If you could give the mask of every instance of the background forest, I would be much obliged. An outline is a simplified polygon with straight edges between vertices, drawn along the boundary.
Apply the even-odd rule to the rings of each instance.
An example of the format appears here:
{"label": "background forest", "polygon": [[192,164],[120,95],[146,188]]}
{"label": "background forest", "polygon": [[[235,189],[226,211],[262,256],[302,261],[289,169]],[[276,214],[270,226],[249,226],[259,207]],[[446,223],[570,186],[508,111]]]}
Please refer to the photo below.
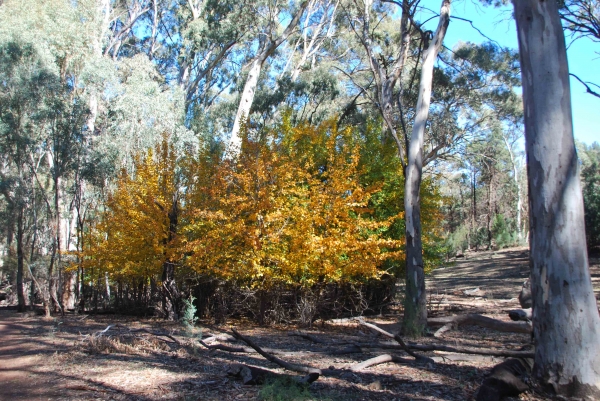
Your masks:
{"label": "background forest", "polygon": [[[263,323],[298,319],[305,324],[325,315],[357,314],[391,305],[397,279],[404,279],[406,260],[405,181],[411,137],[417,115],[423,59],[435,35],[418,21],[419,0],[381,2],[336,0],[280,1],[146,0],[0,1],[0,235],[2,255],[0,281],[7,280],[20,307],[43,301],[47,314],[67,310],[119,310],[177,318],[185,301],[193,297],[200,313],[220,320],[232,315],[248,315]],[[472,44],[466,41],[440,51],[433,72],[433,90],[424,137],[420,191],[424,269],[428,270],[465,251],[525,244],[528,237],[527,183],[522,145],[522,113],[518,53],[491,42]],[[600,145],[579,144],[589,249],[600,245]],[[562,9],[566,30],[600,40],[599,31],[583,30],[588,17],[598,22],[597,1],[567,1]]]}

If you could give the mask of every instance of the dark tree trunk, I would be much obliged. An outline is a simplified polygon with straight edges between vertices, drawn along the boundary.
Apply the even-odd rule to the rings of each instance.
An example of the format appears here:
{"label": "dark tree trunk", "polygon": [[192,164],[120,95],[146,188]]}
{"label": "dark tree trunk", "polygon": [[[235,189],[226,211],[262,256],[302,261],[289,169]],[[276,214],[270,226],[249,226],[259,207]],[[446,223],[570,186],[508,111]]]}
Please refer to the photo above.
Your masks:
{"label": "dark tree trunk", "polygon": [[[163,265],[162,284],[162,304],[165,317],[169,320],[178,320],[178,309],[180,297],[175,278],[175,263],[171,260],[167,258]],[[169,221],[169,233],[164,245],[168,245],[174,238],[176,232],[178,221],[178,202],[175,195],[168,215]]]}
{"label": "dark tree trunk", "polygon": [[562,396],[600,400],[600,319],[590,277],[584,228],[583,205],[576,152],[573,137],[568,66],[564,37],[556,2],[540,0],[514,0],[517,24],[522,72],[530,210],[531,284],[533,304],[533,325],[536,347],[533,377]]}
{"label": "dark tree trunk", "polygon": [[23,211],[22,206],[18,212],[17,227],[17,287],[18,309],[19,312],[24,312],[26,308],[24,292],[23,278],[24,274],[24,263],[23,224]]}

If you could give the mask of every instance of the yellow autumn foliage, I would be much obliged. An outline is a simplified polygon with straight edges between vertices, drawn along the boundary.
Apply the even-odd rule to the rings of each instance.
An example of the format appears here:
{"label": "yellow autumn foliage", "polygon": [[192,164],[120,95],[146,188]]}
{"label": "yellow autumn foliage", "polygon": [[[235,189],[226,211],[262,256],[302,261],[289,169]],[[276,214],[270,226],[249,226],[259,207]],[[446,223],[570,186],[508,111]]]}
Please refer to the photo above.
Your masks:
{"label": "yellow autumn foliage", "polygon": [[[164,262],[176,262],[179,278],[183,272],[222,279],[240,285],[266,289],[277,284],[311,286],[317,283],[363,280],[376,277],[387,271],[398,275],[404,260],[403,188],[401,171],[392,151],[387,153],[379,140],[369,144],[371,134],[338,129],[333,122],[327,122],[318,126],[304,125],[293,127],[287,121],[279,127],[251,138],[245,134],[240,154],[235,159],[223,159],[207,146],[194,157],[189,156],[177,158],[166,136],[157,148],[135,158],[132,171],[122,171],[99,219],[85,235],[85,247],[81,260],[87,278],[101,278],[107,273],[112,280],[136,285],[141,282],[159,285]],[[424,180],[422,202],[425,253],[436,248],[440,215],[440,198],[433,181]],[[178,224],[175,231],[170,226],[169,213],[174,205],[178,206]]]}
{"label": "yellow autumn foliage", "polygon": [[175,153],[164,137],[161,145],[143,155],[139,155],[134,158],[134,172],[120,171],[116,188],[108,197],[104,212],[85,237],[82,265],[87,274],[101,275],[107,273],[115,280],[131,283],[153,277],[160,277],[163,263],[172,257],[174,248],[169,233],[170,229],[169,214],[177,195],[177,189],[175,185]]}
{"label": "yellow autumn foliage", "polygon": [[[221,164],[207,163],[205,154],[196,165],[198,179],[188,193],[187,224],[182,229],[182,253],[185,257],[185,263],[199,273],[264,287],[280,282],[310,285],[316,282],[351,280],[374,277],[381,273],[380,266],[385,259],[400,257],[401,241],[385,239],[377,233],[389,225],[389,221],[376,221],[368,209],[369,198],[376,189],[361,187],[359,166],[360,147],[354,147],[350,130],[340,131],[330,122],[317,127],[306,125],[293,128],[285,125],[255,141],[245,138],[239,158]],[[317,160],[319,146],[325,156],[324,160]]]}

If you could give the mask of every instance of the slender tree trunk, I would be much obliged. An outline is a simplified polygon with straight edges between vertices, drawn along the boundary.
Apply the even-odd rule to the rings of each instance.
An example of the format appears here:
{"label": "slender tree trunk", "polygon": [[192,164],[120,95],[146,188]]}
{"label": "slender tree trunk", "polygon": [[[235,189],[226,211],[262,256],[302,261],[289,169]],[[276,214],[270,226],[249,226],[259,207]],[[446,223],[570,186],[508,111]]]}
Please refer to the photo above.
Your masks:
{"label": "slender tree trunk", "polygon": [[518,168],[516,159],[510,143],[507,138],[503,136],[504,141],[508,150],[511,163],[513,171],[513,178],[516,188],[517,201],[516,214],[517,236],[519,244],[521,244],[523,240],[522,215],[522,211],[523,203],[521,195],[519,178],[518,173]]}
{"label": "slender tree trunk", "polygon": [[18,309],[19,312],[24,312],[26,308],[24,292],[24,286],[23,282],[24,272],[24,263],[23,224],[24,226],[23,217],[23,207],[19,205],[19,209],[17,221],[17,287]]}
{"label": "slender tree trunk", "polygon": [[[162,284],[162,296],[163,309],[165,316],[168,320],[178,320],[178,305],[180,301],[180,296],[175,277],[175,264],[167,255],[167,258],[163,265]],[[165,245],[167,245],[173,240],[176,233],[178,221],[178,202],[176,196],[174,196],[171,209],[168,214],[169,222],[169,232],[168,237],[165,241]]]}
{"label": "slender tree trunk", "polygon": [[258,83],[258,79],[263,65],[266,60],[266,55],[262,54],[255,58],[251,65],[248,75],[241,97],[230,138],[229,145],[230,152],[235,155],[238,154],[241,148],[241,142],[240,131],[242,122],[247,118],[250,112]]}
{"label": "slender tree trunk", "polygon": [[572,128],[569,76],[564,36],[557,8],[557,2],[540,0],[514,0],[520,51],[525,115],[525,131],[528,171],[530,214],[530,235],[533,312],[533,328],[536,347],[533,375],[539,381],[562,396],[600,400],[600,319],[589,273],[584,224],[582,195]]}
{"label": "slender tree trunk", "polygon": [[422,177],[424,136],[430,105],[434,64],[441,46],[449,23],[450,7],[451,0],[443,0],[442,2],[438,27],[430,44],[424,54],[416,113],[411,139],[408,151],[408,161],[405,182],[405,198],[404,202],[405,210],[406,238],[406,283],[405,306],[403,325],[404,333],[411,336],[420,336],[427,324],[427,316],[425,282],[422,248],[420,206],[420,189]]}

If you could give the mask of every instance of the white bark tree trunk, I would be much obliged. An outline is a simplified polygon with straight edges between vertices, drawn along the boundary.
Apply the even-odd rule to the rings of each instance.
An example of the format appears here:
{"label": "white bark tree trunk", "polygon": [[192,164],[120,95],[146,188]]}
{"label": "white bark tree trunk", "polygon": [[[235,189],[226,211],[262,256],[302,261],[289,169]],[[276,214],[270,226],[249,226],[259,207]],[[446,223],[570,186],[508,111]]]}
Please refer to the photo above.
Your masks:
{"label": "white bark tree trunk", "polygon": [[416,114],[409,146],[405,182],[405,198],[404,202],[405,210],[406,238],[406,282],[405,307],[403,325],[404,333],[413,336],[421,335],[427,323],[427,316],[425,282],[422,249],[420,209],[420,188],[422,176],[424,134],[430,106],[434,64],[443,41],[449,22],[451,0],[442,0],[438,26],[431,42],[424,54],[419,89],[419,94],[416,109]]}
{"label": "white bark tree trunk", "polygon": [[523,203],[521,195],[520,181],[519,178],[517,161],[512,148],[513,145],[510,142],[507,137],[503,136],[503,139],[506,145],[508,151],[513,170],[513,179],[515,183],[517,194],[516,220],[517,230],[517,235],[519,244],[521,244],[523,240],[522,215],[522,209]]}
{"label": "white bark tree trunk", "polygon": [[[100,21],[99,34],[95,39],[93,45],[94,56],[98,58],[102,58],[102,48],[105,37],[109,27],[110,7],[110,0],[100,0],[97,11],[98,15],[98,20]],[[87,129],[89,133],[93,135],[95,130],[95,124],[98,112],[98,95],[95,88],[90,91],[89,104],[89,115],[87,121]]]}
{"label": "white bark tree trunk", "polygon": [[530,237],[534,336],[536,345],[534,377],[560,395],[590,399],[600,399],[600,319],[590,277],[584,228],[583,205],[572,127],[569,76],[564,37],[556,2],[540,0],[514,0],[520,51],[525,115],[525,130],[528,171],[530,211]]}
{"label": "white bark tree trunk", "polygon": [[269,40],[264,46],[260,46],[259,54],[254,59],[251,64],[249,73],[242,94],[234,122],[228,146],[229,157],[234,158],[238,155],[241,149],[241,141],[240,132],[241,124],[249,115],[252,105],[261,69],[265,62],[273,53],[291,34],[297,26],[304,11],[308,5],[308,1],[302,1],[285,30],[278,38]]}
{"label": "white bark tree trunk", "polygon": [[229,150],[232,155],[237,155],[241,148],[241,143],[240,130],[242,122],[248,117],[253,101],[260,73],[263,65],[266,58],[258,57],[252,62],[248,75],[241,97],[234,123],[229,143]]}

